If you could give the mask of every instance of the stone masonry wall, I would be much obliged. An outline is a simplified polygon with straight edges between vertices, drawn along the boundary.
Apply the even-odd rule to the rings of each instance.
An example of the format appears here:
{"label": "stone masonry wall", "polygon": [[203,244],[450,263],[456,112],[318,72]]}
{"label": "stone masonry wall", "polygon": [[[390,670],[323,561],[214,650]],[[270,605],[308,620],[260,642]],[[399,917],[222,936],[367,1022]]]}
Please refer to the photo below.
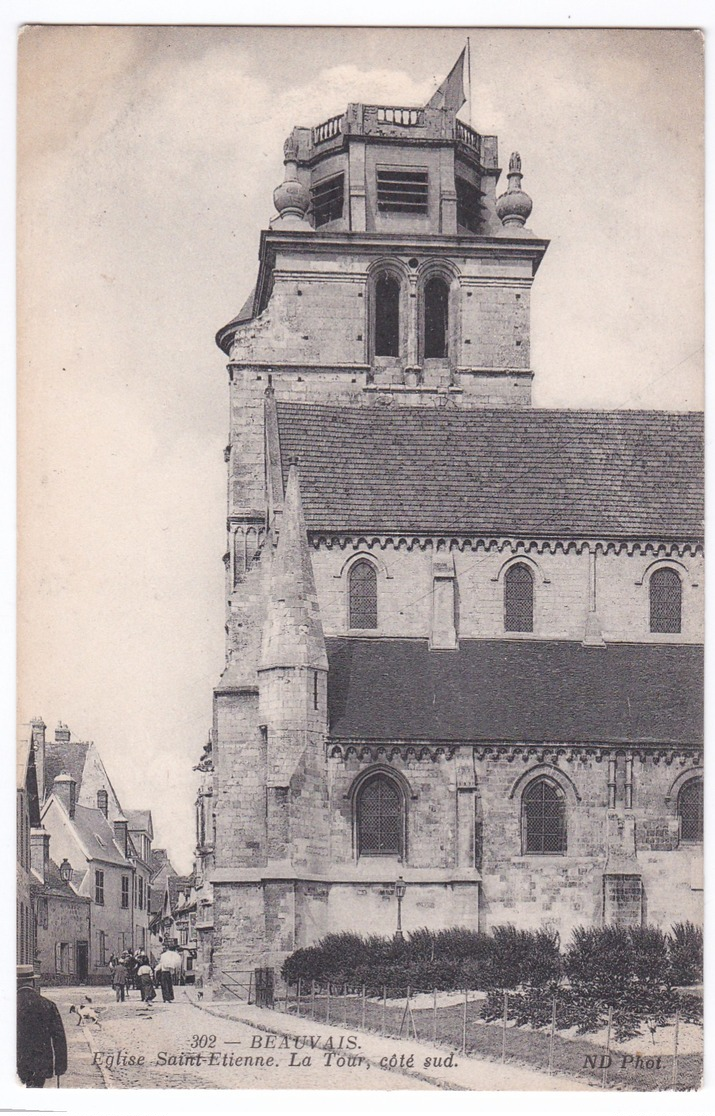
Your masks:
{"label": "stone masonry wall", "polygon": [[[56,896],[46,896],[39,899],[40,903],[47,902],[47,925],[45,926],[42,918],[38,918],[37,935],[37,948],[39,953],[42,978],[56,978],[56,962],[55,947],[57,942],[71,944],[74,963],[74,974],[63,974],[68,983],[76,983],[76,958],[75,947],[78,940],[90,943],[89,967],[91,972],[94,967],[91,950],[94,944],[90,940],[90,905],[86,902],[60,898]],[[112,942],[109,949],[116,949],[116,943]]]}
{"label": "stone masonry wall", "polygon": [[[401,250],[388,243],[359,253],[347,247],[333,252],[278,250],[274,271],[274,286],[267,305],[257,318],[237,326],[229,358],[235,365],[365,367],[369,362],[372,327],[369,267],[388,258],[404,273],[412,297],[404,303],[406,318],[403,324],[404,350],[401,358],[411,365],[420,347],[416,336],[420,328],[422,291],[421,264],[439,262],[458,274],[457,298],[451,303],[451,312],[460,315],[449,330],[458,343],[449,360],[460,369],[528,370],[530,358],[529,292],[533,279],[531,258],[503,258],[487,248],[473,248],[455,263],[453,250],[446,248],[442,258],[432,250],[421,255],[418,249]],[[409,260],[418,258],[417,271],[410,268]]]}
{"label": "stone masonry wall", "polygon": [[[583,640],[589,604],[589,553],[525,553],[523,548],[485,549],[453,550],[458,594],[458,634],[463,638],[504,638],[504,569],[509,560],[524,559],[534,573],[534,638]],[[404,543],[380,545],[355,537],[347,547],[319,545],[312,557],[325,635],[344,635],[348,630],[348,577],[351,561],[360,554],[372,557],[377,567],[378,629],[372,634],[388,637],[429,637],[434,542],[427,540],[424,549]],[[687,556],[676,561],[683,581],[683,631],[677,635],[652,635],[649,630],[649,601],[647,580],[639,587],[634,583],[646,576],[653,557],[623,552],[619,555],[597,556],[597,607],[606,641],[703,642],[702,558]]]}

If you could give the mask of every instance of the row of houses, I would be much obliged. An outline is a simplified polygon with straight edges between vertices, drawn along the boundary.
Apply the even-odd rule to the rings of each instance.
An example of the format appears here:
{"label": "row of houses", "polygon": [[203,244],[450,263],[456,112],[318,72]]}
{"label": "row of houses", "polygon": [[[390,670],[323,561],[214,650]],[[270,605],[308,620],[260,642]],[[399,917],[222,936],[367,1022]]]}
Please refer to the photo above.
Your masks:
{"label": "row of houses", "polygon": [[175,876],[164,850],[152,850],[153,824],[150,809],[127,809],[121,804],[95,742],[76,740],[67,725],[59,723],[51,740],[41,717],[22,727],[18,743],[17,794],[17,956],[20,964],[34,964],[42,983],[98,983],[108,978],[110,957],[126,949],[159,953],[164,936],[163,921],[154,919],[154,911],[165,909],[169,878]]}

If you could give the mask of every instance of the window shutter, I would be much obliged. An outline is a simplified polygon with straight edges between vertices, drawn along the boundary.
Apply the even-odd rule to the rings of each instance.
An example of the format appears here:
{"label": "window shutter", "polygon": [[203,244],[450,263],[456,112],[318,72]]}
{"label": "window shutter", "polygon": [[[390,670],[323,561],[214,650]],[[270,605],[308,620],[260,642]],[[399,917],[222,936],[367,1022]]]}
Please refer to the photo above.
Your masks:
{"label": "window shutter", "polygon": [[55,944],[55,973],[61,973],[61,943],[57,942]]}
{"label": "window shutter", "polygon": [[68,951],[68,971],[71,975],[75,973],[75,945],[73,942],[69,944]]}

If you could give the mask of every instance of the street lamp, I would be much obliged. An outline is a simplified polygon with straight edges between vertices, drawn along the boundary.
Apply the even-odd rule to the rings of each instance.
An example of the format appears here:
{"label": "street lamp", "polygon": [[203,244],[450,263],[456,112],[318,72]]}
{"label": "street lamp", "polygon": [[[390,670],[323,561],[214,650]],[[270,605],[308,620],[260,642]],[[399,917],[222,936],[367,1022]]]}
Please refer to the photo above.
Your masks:
{"label": "street lamp", "polygon": [[402,901],[406,892],[406,885],[401,875],[395,884],[395,893],[397,900],[397,925],[395,937],[401,940],[404,938],[402,927]]}

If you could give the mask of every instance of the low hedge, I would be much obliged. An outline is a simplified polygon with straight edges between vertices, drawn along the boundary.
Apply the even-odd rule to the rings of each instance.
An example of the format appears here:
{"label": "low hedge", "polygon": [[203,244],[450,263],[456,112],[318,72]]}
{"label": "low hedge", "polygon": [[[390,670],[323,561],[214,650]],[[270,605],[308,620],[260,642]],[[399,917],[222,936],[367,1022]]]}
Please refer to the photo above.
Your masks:
{"label": "low hedge", "polygon": [[525,931],[506,924],[486,933],[456,928],[436,932],[419,928],[403,939],[347,933],[327,935],[318,945],[294,951],[283,964],[282,976],[290,984],[362,988],[371,996],[426,991],[486,990],[485,1020],[500,1019],[504,1008],[504,991],[508,991],[507,1014],[518,1025],[549,1026],[554,995],[558,1002],[557,1027],[577,1026],[581,1034],[603,1028],[611,1011],[615,1038],[621,1040],[639,1034],[644,1022],[652,1029],[665,1024],[679,1008],[682,1020],[696,1023],[702,1020],[702,1000],[697,996],[678,993],[676,987],[702,981],[703,933],[691,923],[674,925],[670,935],[654,927],[632,928],[616,927],[576,928],[566,949],[561,951],[558,933],[545,930]]}

